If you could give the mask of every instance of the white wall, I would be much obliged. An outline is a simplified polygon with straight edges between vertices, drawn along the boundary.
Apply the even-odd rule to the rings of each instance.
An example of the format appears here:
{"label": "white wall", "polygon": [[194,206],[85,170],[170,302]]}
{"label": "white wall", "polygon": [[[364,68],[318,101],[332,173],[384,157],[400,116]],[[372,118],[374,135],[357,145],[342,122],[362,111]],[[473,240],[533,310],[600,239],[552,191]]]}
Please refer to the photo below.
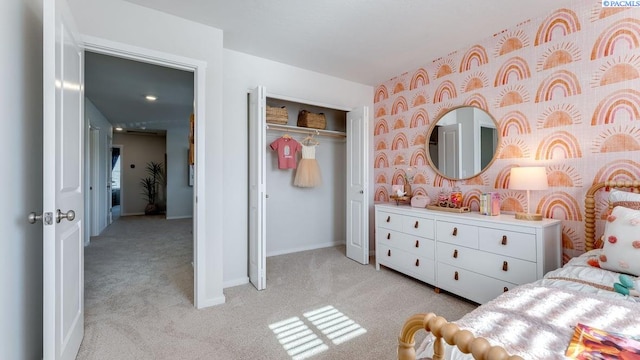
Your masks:
{"label": "white wall", "polygon": [[[85,186],[85,217],[86,221],[85,232],[88,236],[95,236],[100,234],[107,226],[107,197],[112,195],[107,193],[107,181],[108,177],[107,170],[111,163],[110,153],[108,153],[108,139],[112,134],[112,126],[106,118],[95,106],[89,99],[85,97],[85,124],[89,124],[93,130],[98,132],[98,146],[99,151],[92,160],[86,155],[86,178],[91,180],[90,173],[94,167],[93,161],[97,167],[97,172],[93,181],[89,180],[88,186]],[[85,144],[86,148],[85,154],[91,154],[89,147],[90,143],[89,138],[86,138]],[[91,197],[98,200],[93,209],[89,206],[94,206],[90,200]],[[92,212],[97,209],[96,215]],[[98,220],[94,223],[93,218]],[[89,136],[88,132],[85,136]]]}
{"label": "white wall", "polygon": [[173,128],[167,130],[166,139],[167,163],[167,207],[166,215],[167,219],[189,218],[193,216],[193,187],[188,185],[188,169],[189,131],[188,122],[185,122],[186,126],[182,128]]}
{"label": "white wall", "polygon": [[[222,196],[225,229],[224,244],[224,287],[246,283],[248,274],[247,268],[248,256],[248,127],[247,102],[247,91],[259,85],[265,86],[268,94],[277,94],[329,105],[348,108],[354,108],[365,105],[370,109],[370,122],[373,122],[373,87],[360,84],[275,62],[249,55],[224,49],[224,121],[222,129],[225,135],[223,140],[224,158],[222,170],[225,175],[222,188],[216,189],[217,194]],[[369,177],[370,189],[373,189],[372,171]],[[373,202],[373,194],[370,190],[370,201]],[[226,191],[238,188],[243,191]],[[375,241],[370,235],[370,245]],[[374,147],[370,145],[371,153]]]}
{"label": "white wall", "polygon": [[[143,190],[140,184],[141,179],[148,177],[146,167],[149,162],[164,163],[164,157],[166,149],[166,141],[165,136],[141,135],[126,134],[115,132],[113,138],[113,145],[121,145],[121,216],[136,215],[144,215],[147,202],[142,194]],[[163,198],[161,193],[158,202]]]}
{"label": "white wall", "polygon": [[223,185],[222,162],[222,147],[223,129],[222,125],[223,35],[221,30],[183,19],[120,0],[68,0],[81,33],[101,39],[190,58],[206,62],[205,93],[205,102],[206,118],[196,120],[202,122],[204,130],[196,136],[206,138],[206,144],[202,144],[205,156],[198,161],[198,170],[203,172],[206,179],[206,187],[203,198],[198,199],[202,202],[202,209],[197,215],[203,221],[205,243],[199,251],[204,252],[198,254],[206,270],[196,281],[204,280],[204,296],[196,301],[200,307],[218,304],[224,302],[222,287],[223,240],[223,208],[219,196],[219,192]]}
{"label": "white wall", "polygon": [[0,228],[2,232],[0,239],[0,359],[41,359],[42,352],[42,221],[32,226],[27,221],[27,215],[31,212],[42,212],[42,91],[42,0],[1,0],[0,6],[0,117],[4,128],[0,135],[0,188],[2,192],[0,204]]}

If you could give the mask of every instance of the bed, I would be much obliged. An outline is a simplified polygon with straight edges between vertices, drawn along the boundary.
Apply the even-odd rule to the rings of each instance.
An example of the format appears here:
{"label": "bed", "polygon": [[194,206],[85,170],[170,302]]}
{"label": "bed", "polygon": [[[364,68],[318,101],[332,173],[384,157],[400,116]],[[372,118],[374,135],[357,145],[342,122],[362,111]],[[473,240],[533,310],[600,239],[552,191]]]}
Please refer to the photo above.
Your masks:
{"label": "bed", "polygon": [[[640,337],[640,297],[621,294],[613,290],[613,284],[620,281],[620,273],[630,273],[637,275],[640,261],[634,260],[630,269],[625,261],[617,260],[611,249],[625,244],[626,237],[621,236],[618,245],[613,240],[602,249],[596,249],[596,195],[602,189],[625,189],[631,192],[615,191],[620,199],[612,200],[610,194],[604,232],[608,239],[616,239],[611,232],[618,230],[615,219],[627,219],[623,216],[640,214],[640,195],[636,194],[640,189],[640,182],[606,182],[595,184],[587,191],[585,201],[585,253],[568,261],[563,267],[547,273],[543,279],[513,289],[474,310],[455,322],[450,322],[434,313],[416,314],[406,320],[398,340],[398,360],[433,359],[460,360],[464,359],[491,360],[516,359],[563,359],[578,323],[623,334],[630,337]],[[415,349],[415,334],[424,329],[429,333],[419,347]],[[633,241],[632,246],[640,252],[640,241]],[[600,268],[601,263],[605,267],[615,267],[613,271]],[[640,355],[634,355],[633,359],[640,359]],[[640,284],[636,277],[629,277]],[[628,267],[619,268],[621,264]]]}

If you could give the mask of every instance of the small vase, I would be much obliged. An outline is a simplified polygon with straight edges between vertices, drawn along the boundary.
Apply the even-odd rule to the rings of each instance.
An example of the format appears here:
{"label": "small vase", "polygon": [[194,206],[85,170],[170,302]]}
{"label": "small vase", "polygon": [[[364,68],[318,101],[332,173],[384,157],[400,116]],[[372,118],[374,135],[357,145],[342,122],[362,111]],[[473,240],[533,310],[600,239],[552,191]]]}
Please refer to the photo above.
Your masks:
{"label": "small vase", "polygon": [[411,197],[412,195],[411,183],[405,182],[403,191],[405,192],[405,196]]}

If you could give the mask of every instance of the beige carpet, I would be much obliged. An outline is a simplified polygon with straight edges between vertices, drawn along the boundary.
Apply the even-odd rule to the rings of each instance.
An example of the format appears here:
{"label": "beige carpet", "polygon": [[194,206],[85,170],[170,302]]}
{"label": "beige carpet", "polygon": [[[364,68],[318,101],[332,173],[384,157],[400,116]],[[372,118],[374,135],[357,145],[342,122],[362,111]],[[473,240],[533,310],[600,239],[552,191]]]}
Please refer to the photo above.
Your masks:
{"label": "beige carpet", "polygon": [[191,220],[166,220],[161,217],[121,217],[108,228],[102,236],[92,238],[91,245],[85,249],[85,335],[77,359],[391,359],[395,358],[397,336],[405,319],[415,313],[433,311],[453,321],[473,309],[475,305],[444,293],[435,294],[432,287],[384,268],[377,272],[374,265],[363,266],[345,257],[345,247],[335,247],[267,258],[267,289],[258,293],[251,284],[225,289],[226,304],[201,310],[193,308],[193,285]]}

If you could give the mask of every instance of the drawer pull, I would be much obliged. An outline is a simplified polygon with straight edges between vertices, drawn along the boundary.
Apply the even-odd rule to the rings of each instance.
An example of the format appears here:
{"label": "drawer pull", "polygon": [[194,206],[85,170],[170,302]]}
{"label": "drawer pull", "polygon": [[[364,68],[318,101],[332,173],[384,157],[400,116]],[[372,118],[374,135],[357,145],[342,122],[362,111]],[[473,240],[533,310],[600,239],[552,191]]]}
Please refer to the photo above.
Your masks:
{"label": "drawer pull", "polygon": [[419,248],[419,240],[416,240],[415,245],[416,248]]}
{"label": "drawer pull", "polygon": [[420,263],[419,259],[416,259],[415,266],[418,267],[419,267]]}
{"label": "drawer pull", "polygon": [[419,221],[416,220],[415,225],[414,223],[414,228],[416,228],[416,230],[419,226]]}
{"label": "drawer pull", "polygon": [[508,271],[508,263],[507,261],[503,261],[502,270],[504,271]]}
{"label": "drawer pull", "polygon": [[503,290],[503,292],[507,292],[509,290],[508,287],[504,287]]}
{"label": "drawer pull", "polygon": [[453,258],[457,258],[458,256],[458,251],[456,248],[453,253]]}
{"label": "drawer pull", "polygon": [[387,256],[391,256],[391,250],[389,249],[387,253]]}
{"label": "drawer pull", "polygon": [[501,245],[507,245],[507,237],[508,236],[504,235],[502,237]]}
{"label": "drawer pull", "polygon": [[458,227],[454,227],[452,234],[452,236],[457,236],[458,229],[456,228]]}
{"label": "drawer pull", "polygon": [[388,240],[390,240],[391,236],[390,232],[389,234],[388,232],[387,239]]}
{"label": "drawer pull", "polygon": [[459,280],[459,276],[457,271],[455,271],[454,276],[454,280],[457,280],[455,281]]}
{"label": "drawer pull", "polygon": [[386,220],[387,223],[389,223],[391,219],[389,215]]}

